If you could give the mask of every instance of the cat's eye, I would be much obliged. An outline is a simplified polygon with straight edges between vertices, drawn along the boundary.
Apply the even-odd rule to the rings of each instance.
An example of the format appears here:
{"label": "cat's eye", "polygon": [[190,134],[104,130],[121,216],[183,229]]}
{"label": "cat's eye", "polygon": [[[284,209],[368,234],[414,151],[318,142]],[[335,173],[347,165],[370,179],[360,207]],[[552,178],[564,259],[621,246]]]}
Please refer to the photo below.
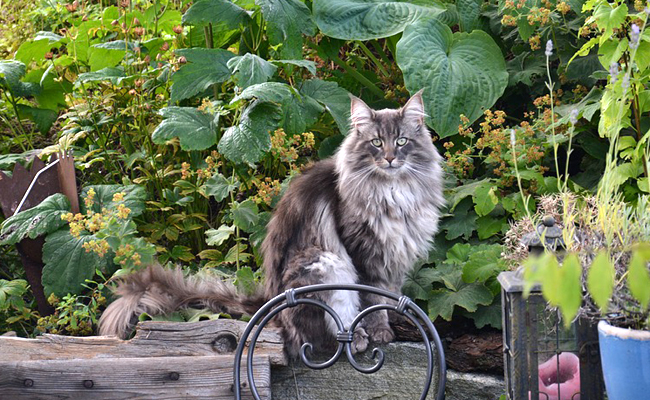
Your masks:
{"label": "cat's eye", "polygon": [[381,147],[382,145],[382,140],[377,138],[371,140],[371,144],[376,147]]}
{"label": "cat's eye", "polygon": [[396,140],[396,144],[399,146],[403,146],[407,144],[408,143],[408,139],[404,137],[401,137]]}

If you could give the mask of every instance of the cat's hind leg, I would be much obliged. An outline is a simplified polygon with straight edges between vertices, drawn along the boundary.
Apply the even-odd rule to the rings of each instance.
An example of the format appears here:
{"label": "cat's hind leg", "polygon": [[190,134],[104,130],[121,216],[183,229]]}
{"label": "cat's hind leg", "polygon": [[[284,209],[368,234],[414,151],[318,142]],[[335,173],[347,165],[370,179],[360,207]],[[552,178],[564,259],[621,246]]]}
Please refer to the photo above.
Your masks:
{"label": "cat's hind leg", "polygon": [[[341,256],[334,253],[315,249],[311,249],[295,257],[290,263],[284,278],[287,287],[298,287],[316,284],[352,284],[357,283],[358,277],[355,269],[347,255]],[[291,310],[282,318],[285,329],[285,343],[290,353],[296,354],[303,342],[307,340],[316,345],[324,337],[323,332],[327,333],[330,339],[335,337],[339,331],[337,324],[331,316],[320,309],[316,310],[309,306],[301,306]],[[316,293],[312,296],[322,301],[332,308],[340,318],[344,329],[348,330],[352,322],[359,312],[359,293],[355,291],[343,290],[335,290]],[[365,351],[368,344],[368,336],[362,327],[357,327],[353,334],[352,350],[356,353]]]}

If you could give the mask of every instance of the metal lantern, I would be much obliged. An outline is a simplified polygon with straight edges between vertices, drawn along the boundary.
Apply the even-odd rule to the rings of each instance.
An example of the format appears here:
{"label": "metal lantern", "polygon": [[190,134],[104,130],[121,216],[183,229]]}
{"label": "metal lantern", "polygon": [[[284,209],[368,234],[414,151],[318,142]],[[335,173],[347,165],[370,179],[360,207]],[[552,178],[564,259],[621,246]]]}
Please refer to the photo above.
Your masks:
{"label": "metal lantern", "polygon": [[[534,288],[526,299],[523,295],[523,279],[519,270],[500,273],[498,280],[501,285],[504,353],[504,369],[506,388],[506,396],[508,400],[604,400],[604,386],[601,367],[596,325],[580,319],[574,322],[568,330],[564,328],[559,312],[548,307],[539,287]],[[546,217],[533,233],[523,237],[531,253],[542,251],[545,247],[560,250],[564,247],[560,228],[556,227],[553,217]],[[579,364],[579,374],[575,371]]]}

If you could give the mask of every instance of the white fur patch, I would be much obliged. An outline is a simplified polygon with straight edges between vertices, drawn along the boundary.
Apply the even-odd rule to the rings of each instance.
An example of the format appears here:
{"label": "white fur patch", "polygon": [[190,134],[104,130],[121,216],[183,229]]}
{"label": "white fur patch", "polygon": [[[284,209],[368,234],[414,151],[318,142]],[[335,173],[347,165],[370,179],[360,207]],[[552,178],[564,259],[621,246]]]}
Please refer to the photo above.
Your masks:
{"label": "white fur patch", "polygon": [[[356,271],[352,263],[347,254],[340,256],[331,252],[324,252],[317,261],[308,266],[308,269],[316,271],[322,275],[324,284],[352,284],[357,283],[357,276]],[[327,304],[336,312],[341,319],[346,330],[349,328],[352,322],[359,312],[359,296],[357,291],[336,290],[332,292]],[[338,328],[333,318],[326,313],[326,322],[329,329],[334,335],[338,332]]]}

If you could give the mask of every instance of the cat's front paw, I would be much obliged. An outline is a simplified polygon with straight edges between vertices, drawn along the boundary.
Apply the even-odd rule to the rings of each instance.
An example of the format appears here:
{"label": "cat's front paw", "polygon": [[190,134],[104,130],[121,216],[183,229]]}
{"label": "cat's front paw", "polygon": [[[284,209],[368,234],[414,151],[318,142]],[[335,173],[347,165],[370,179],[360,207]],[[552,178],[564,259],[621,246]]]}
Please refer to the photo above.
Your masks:
{"label": "cat's front paw", "polygon": [[371,341],[377,343],[387,343],[391,342],[395,339],[395,335],[392,329],[388,326],[379,326],[375,327],[366,327],[366,330],[369,336]]}
{"label": "cat's front paw", "polygon": [[368,335],[364,328],[358,327],[354,330],[353,336],[353,340],[351,344],[351,349],[353,354],[360,353],[364,352],[367,348],[369,343]]}

